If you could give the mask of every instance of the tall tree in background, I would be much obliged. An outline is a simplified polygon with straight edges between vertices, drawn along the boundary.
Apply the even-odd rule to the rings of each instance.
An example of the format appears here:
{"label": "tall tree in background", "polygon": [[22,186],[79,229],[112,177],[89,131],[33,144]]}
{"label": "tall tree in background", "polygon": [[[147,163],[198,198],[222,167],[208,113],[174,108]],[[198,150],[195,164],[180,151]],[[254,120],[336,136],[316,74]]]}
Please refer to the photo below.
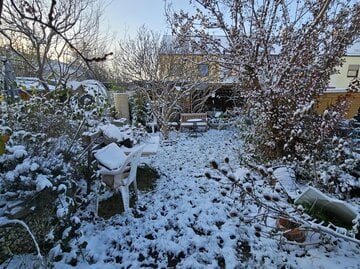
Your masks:
{"label": "tall tree in background", "polygon": [[[228,0],[193,0],[194,14],[182,11],[177,13],[168,12],[169,17],[174,33],[184,40],[205,53],[210,50],[223,55],[221,64],[236,74],[235,79],[241,86],[241,95],[245,97],[249,112],[253,119],[256,149],[261,157],[274,158],[291,155],[296,158],[297,152],[311,151],[318,147],[330,132],[331,124],[321,115],[316,115],[312,108],[316,105],[316,99],[327,87],[330,75],[341,62],[347,48],[360,34],[360,3],[351,4],[351,1],[327,0],[322,1],[314,0],[299,1],[259,0],[250,1]],[[208,33],[220,33],[227,41],[214,38]]]}
{"label": "tall tree in background", "polygon": [[193,58],[188,53],[188,60],[184,57],[178,57],[175,52],[174,40],[167,41],[161,37],[161,35],[141,26],[134,38],[129,37],[119,43],[118,51],[116,52],[114,70],[119,74],[123,81],[134,83],[136,90],[145,96],[151,107],[151,111],[156,118],[158,123],[161,127],[161,131],[165,139],[168,138],[170,127],[170,121],[175,119],[178,113],[184,109],[182,102],[186,99],[191,98],[191,94],[198,90],[207,81],[199,79],[193,69],[194,65],[190,63]]}
{"label": "tall tree in background", "polygon": [[[7,42],[7,46],[31,68],[47,88],[46,80],[49,73],[50,72],[58,78],[67,78],[79,68],[78,59],[79,57],[87,63],[93,61],[99,61],[103,58],[98,58],[94,56],[89,57],[85,57],[78,48],[85,49],[89,51],[99,37],[99,20],[102,13],[97,0],[61,1],[35,0],[30,2],[17,0],[3,2],[1,21],[0,35]],[[30,58],[20,48],[24,45],[31,48],[34,56]],[[60,63],[67,60],[67,66]],[[75,50],[76,54],[69,52]]]}
{"label": "tall tree in background", "polygon": [[[110,40],[112,37],[109,32],[104,31],[100,31],[100,22],[102,14],[102,9],[96,9],[95,14],[91,15],[91,20],[86,22],[87,27],[83,26],[78,33],[73,35],[73,38],[68,39],[72,45],[76,47],[78,51],[74,51],[68,43],[63,41],[60,36],[57,35],[54,43],[58,45],[52,49],[50,64],[48,65],[52,74],[61,79],[61,82],[64,86],[69,79],[83,79],[87,78],[96,79],[102,81],[106,81],[107,67],[107,63],[104,59],[100,60],[96,60],[98,55],[104,55],[110,50],[111,42]],[[85,61],[81,56],[87,59],[96,59],[92,61]]]}

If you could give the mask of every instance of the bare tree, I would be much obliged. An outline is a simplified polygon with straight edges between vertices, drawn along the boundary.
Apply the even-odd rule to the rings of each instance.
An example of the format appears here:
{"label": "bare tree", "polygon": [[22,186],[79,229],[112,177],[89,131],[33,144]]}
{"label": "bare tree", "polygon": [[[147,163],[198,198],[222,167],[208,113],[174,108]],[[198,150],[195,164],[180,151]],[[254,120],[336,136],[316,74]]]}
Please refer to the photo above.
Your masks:
{"label": "bare tree", "polygon": [[119,43],[119,50],[115,57],[116,63],[114,67],[120,75],[123,80],[133,82],[137,90],[144,94],[151,107],[152,112],[156,118],[161,127],[161,131],[165,139],[169,138],[170,122],[175,119],[179,112],[184,110],[184,106],[191,98],[193,93],[198,90],[207,91],[200,85],[207,84],[208,78],[200,78],[197,74],[197,65],[200,61],[197,60],[198,56],[189,53],[185,54],[177,54],[173,40],[166,40],[159,34],[142,27],[139,30],[135,38],[128,38]]}
{"label": "bare tree", "polygon": [[[56,75],[56,77],[61,78],[61,83],[65,86],[68,79],[87,78],[95,79],[106,82],[108,74],[108,64],[110,59],[106,57],[106,61],[102,60],[84,61],[77,51],[72,50],[68,43],[63,41],[61,37],[57,36],[54,44],[58,44],[52,52],[52,59],[56,59],[53,63],[48,65],[51,69],[51,73]],[[87,59],[99,59],[96,55],[106,55],[106,51],[110,51],[113,38],[115,37],[107,31],[103,30],[100,31],[100,21],[102,14],[102,10],[96,8],[95,15],[90,15],[92,23],[88,22],[87,29],[85,24],[82,29],[83,37],[80,33],[73,38],[68,40],[77,47],[77,50],[81,52],[81,55]]]}
{"label": "bare tree", "polygon": [[[99,61],[105,59],[93,56],[91,58],[85,57],[79,49],[80,44],[83,50],[85,43],[87,51],[92,46],[99,35],[98,27],[101,14],[101,10],[97,4],[97,0],[63,1],[57,1],[35,0],[30,2],[17,0],[12,0],[3,3],[2,18],[2,26],[0,30],[1,36],[7,41],[7,45],[35,72],[37,77],[43,82],[45,88],[47,88],[46,80],[46,76],[50,69],[59,77],[67,77],[78,70],[80,65],[74,63],[79,63],[78,59],[79,57],[87,63],[94,61]],[[19,48],[19,44],[24,44],[32,49],[35,59],[27,57]],[[63,64],[55,66],[51,59],[57,59],[58,63],[66,60],[68,63],[68,67]],[[75,58],[74,53],[70,54],[69,51],[76,51]]]}
{"label": "bare tree", "polygon": [[[321,115],[317,115],[313,110],[316,105],[316,99],[327,87],[330,75],[335,71],[335,67],[342,63],[342,59],[347,47],[359,36],[360,20],[360,4],[335,0],[280,1],[276,0],[254,1],[222,0],[197,0],[191,1],[196,8],[193,15],[183,11],[175,13],[167,12],[174,32],[183,40],[204,53],[215,52],[222,56],[220,62],[232,75],[241,90],[241,96],[245,98],[248,110],[253,120],[255,142],[259,155],[269,158],[291,155],[296,156],[300,152],[310,152],[321,145],[318,140],[320,126],[329,124]],[[221,32],[223,39],[218,39],[208,33]],[[325,139],[326,135],[319,138]]]}

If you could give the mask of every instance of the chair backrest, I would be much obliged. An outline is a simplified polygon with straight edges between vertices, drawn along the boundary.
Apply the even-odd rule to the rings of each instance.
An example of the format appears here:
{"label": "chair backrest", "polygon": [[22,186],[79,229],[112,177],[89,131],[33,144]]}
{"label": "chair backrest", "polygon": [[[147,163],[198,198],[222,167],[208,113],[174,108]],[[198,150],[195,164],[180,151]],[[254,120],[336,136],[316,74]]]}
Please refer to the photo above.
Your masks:
{"label": "chair backrest", "polygon": [[194,119],[200,119],[206,122],[207,120],[207,113],[181,113],[180,116],[180,121],[182,122],[186,122],[187,120]]}
{"label": "chair backrest", "polygon": [[103,176],[104,181],[104,176],[108,175],[113,177],[113,180],[111,180],[106,184],[110,187],[115,188],[121,185],[127,185],[133,182],[136,178],[137,171],[137,167],[139,163],[141,155],[144,149],[145,145],[136,148],[127,155],[125,155],[121,149],[116,145],[112,145],[110,144],[104,148],[96,152],[95,156],[97,160],[98,160],[102,167],[99,171]]}
{"label": "chair backrest", "polygon": [[123,178],[124,182],[122,183],[126,185],[134,181],[136,178],[138,163],[139,165],[141,155],[143,150],[144,150],[144,145],[135,149],[129,154],[119,170],[118,169],[119,173],[124,173],[129,166],[130,166],[130,172],[127,178]]}

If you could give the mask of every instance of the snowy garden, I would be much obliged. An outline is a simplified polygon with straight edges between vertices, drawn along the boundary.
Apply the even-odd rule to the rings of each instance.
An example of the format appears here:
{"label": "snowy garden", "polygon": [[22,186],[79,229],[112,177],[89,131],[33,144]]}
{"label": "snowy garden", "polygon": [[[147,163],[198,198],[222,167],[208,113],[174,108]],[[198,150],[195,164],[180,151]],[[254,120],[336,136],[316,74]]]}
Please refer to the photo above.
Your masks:
{"label": "snowy garden", "polygon": [[332,75],[339,74],[349,48],[360,43],[360,3],[344,3],[340,0],[308,1],[250,1],[206,0],[190,1],[188,10],[174,10],[170,3],[164,11],[172,36],[164,36],[143,26],[132,36],[126,36],[115,45],[114,39],[100,32],[101,3],[96,0],[61,1],[34,0],[30,1],[0,1],[0,62],[2,70],[0,83],[0,268],[317,268],[360,268],[360,112],[348,118],[349,106],[358,96],[360,89],[359,64],[350,64],[345,76],[348,83],[339,96],[322,108],[320,98],[326,94]]}
{"label": "snowy garden", "polygon": [[[129,149],[147,141],[156,134],[148,133],[143,129],[127,126],[117,127],[109,114],[109,108],[103,107],[106,117],[97,116],[100,107],[83,109],[73,103],[70,109],[55,100],[37,98],[8,106],[2,125],[2,139],[6,138],[5,151],[0,157],[1,169],[1,199],[0,204],[2,244],[2,268],[30,268],[39,266],[61,268],[125,268],[129,267],[176,268],[332,268],[356,268],[360,249],[359,232],[359,190],[358,173],[360,158],[348,142],[332,141],[333,154],[337,155],[338,164],[320,162],[315,174],[302,173],[298,166],[270,163],[255,164],[243,140],[246,123],[241,115],[222,119],[223,125],[218,120],[206,131],[172,131],[168,140],[162,140],[153,154],[140,157],[137,179],[139,192],[136,202],[132,196],[129,211],[124,212],[120,193],[112,190],[101,182],[100,167],[95,158],[86,155],[90,152],[85,137],[92,133],[100,133],[107,138],[96,142],[100,148],[113,141],[124,148],[125,141],[130,140]],[[327,199],[327,208],[307,196],[305,203],[295,203],[307,189],[316,190]],[[114,163],[115,156],[111,156],[109,162]],[[22,111],[28,111],[25,119]],[[306,177],[318,177],[318,181]],[[134,197],[134,189],[129,193]]]}

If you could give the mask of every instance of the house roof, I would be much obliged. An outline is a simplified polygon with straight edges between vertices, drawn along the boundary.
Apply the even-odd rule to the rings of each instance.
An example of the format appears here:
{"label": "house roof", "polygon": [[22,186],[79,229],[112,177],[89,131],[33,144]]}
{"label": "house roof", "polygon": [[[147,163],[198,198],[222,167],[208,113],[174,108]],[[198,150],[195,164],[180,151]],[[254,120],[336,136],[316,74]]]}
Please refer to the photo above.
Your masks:
{"label": "house roof", "polygon": [[354,44],[348,47],[346,55],[351,56],[360,56],[360,39],[357,40],[353,43]]}
{"label": "house roof", "polygon": [[[168,35],[163,35],[163,45],[160,52],[166,54],[202,54],[205,52],[200,49],[191,42],[199,42],[202,38],[198,37],[194,36],[190,36],[180,41],[174,36]],[[215,42],[215,44],[204,42],[204,39],[202,40],[206,47],[202,48],[208,52],[206,53],[213,54],[217,54],[222,53],[222,49],[229,47],[229,42],[225,36],[214,35],[209,37]],[[208,37],[203,37],[204,38]]]}
{"label": "house roof", "polygon": [[[200,41],[198,37],[189,37],[189,40],[182,42],[180,46],[177,39],[173,36],[169,35],[165,35],[163,38],[164,45],[160,53],[182,54],[186,53],[195,54],[199,54],[203,53],[195,47],[193,47],[190,41],[192,39],[196,41]],[[215,41],[219,47],[219,50],[214,50],[214,48],[208,48],[210,53],[218,53],[229,46],[229,42],[226,36],[216,35],[210,37],[215,40]],[[352,45],[347,48],[346,55],[349,56],[360,56],[360,39],[357,39]],[[281,50],[281,46],[274,44],[270,52],[274,54],[279,54]]]}

